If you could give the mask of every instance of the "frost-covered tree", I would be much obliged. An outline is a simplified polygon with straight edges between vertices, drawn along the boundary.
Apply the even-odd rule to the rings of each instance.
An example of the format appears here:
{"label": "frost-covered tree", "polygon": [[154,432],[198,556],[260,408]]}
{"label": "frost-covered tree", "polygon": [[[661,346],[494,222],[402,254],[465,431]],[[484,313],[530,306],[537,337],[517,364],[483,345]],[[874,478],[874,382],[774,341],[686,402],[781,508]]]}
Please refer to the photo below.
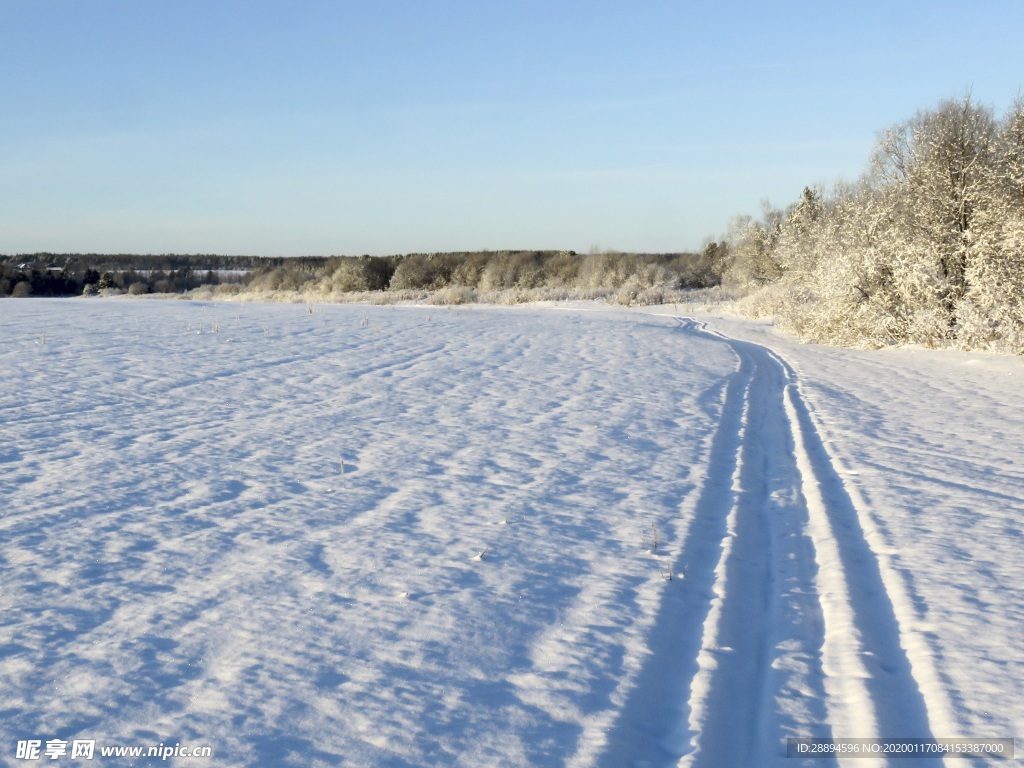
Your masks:
{"label": "frost-covered tree", "polygon": [[976,213],[977,227],[972,249],[974,254],[967,267],[967,290],[960,313],[962,345],[973,347],[984,346],[1024,353],[1024,100],[1019,100],[998,128],[995,145],[995,160],[988,169],[986,180],[986,193]]}
{"label": "frost-covered tree", "polygon": [[989,179],[994,160],[995,121],[991,111],[967,98],[942,102],[936,110],[923,112],[883,134],[876,151],[873,170],[879,184],[887,188],[893,217],[891,233],[901,256],[895,278],[905,280],[912,311],[926,314],[943,327],[930,328],[929,333],[954,334],[957,326],[957,307],[968,291],[968,275],[976,233],[977,213],[989,191]]}
{"label": "frost-covered tree", "polygon": [[785,273],[785,265],[780,262],[776,250],[785,218],[785,212],[763,202],[762,207],[762,216],[760,220],[747,216],[738,216],[731,222],[727,239],[729,244],[729,261],[722,281],[731,286],[745,288],[759,287],[780,279]]}
{"label": "frost-covered tree", "polygon": [[1019,102],[1003,121],[996,120],[991,110],[966,98],[946,101],[880,134],[869,173],[858,183],[838,185],[827,193],[807,188],[795,205],[757,220],[739,218],[731,233],[732,260],[727,274],[734,284],[753,286],[771,284],[746,301],[747,308],[759,314],[772,314],[807,339],[844,344],[920,343],[1002,348],[1024,353],[1024,102]]}

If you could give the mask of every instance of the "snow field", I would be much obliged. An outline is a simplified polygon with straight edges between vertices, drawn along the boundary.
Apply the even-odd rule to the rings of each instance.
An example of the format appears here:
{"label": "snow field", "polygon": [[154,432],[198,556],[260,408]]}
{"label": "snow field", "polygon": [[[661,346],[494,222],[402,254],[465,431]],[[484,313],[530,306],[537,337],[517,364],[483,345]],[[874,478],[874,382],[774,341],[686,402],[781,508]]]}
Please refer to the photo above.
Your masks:
{"label": "snow field", "polygon": [[[5,693],[0,728],[5,745],[24,738],[93,738],[105,742],[211,744],[218,765],[554,765],[597,756],[642,663],[662,592],[679,584],[662,576],[680,545],[680,504],[694,489],[719,413],[718,395],[734,364],[728,349],[707,340],[681,340],[673,322],[643,317],[586,318],[535,311],[457,311],[352,307],[209,305],[188,302],[40,300],[4,303],[1,412],[4,420],[0,678]],[[656,553],[645,547],[653,523],[661,543]]]}
{"label": "snow field", "polygon": [[785,737],[1013,737],[1024,726],[1021,523],[1024,513],[1024,412],[1019,389],[1021,359],[918,350],[867,352],[799,346],[761,323],[661,309],[610,310],[591,305],[504,309],[217,304],[115,300],[3,302],[0,560],[0,765],[23,738],[95,738],[102,742],[211,744],[217,765],[796,766],[785,754]]}

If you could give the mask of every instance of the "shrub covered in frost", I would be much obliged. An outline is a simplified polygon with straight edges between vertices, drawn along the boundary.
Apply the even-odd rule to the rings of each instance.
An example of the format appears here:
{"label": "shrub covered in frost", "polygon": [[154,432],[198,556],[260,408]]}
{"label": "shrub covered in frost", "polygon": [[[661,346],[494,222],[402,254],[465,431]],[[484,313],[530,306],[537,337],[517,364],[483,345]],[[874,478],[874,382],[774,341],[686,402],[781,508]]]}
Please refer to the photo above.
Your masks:
{"label": "shrub covered in frost", "polygon": [[767,206],[760,220],[738,219],[731,230],[724,282],[752,292],[740,307],[754,314],[771,314],[805,339],[829,343],[871,346],[906,343],[984,348],[1024,352],[1024,102],[1019,102],[1002,121],[968,98],[946,101],[881,134],[869,172],[856,184],[841,184],[828,191],[806,188],[799,202],[782,211]]}

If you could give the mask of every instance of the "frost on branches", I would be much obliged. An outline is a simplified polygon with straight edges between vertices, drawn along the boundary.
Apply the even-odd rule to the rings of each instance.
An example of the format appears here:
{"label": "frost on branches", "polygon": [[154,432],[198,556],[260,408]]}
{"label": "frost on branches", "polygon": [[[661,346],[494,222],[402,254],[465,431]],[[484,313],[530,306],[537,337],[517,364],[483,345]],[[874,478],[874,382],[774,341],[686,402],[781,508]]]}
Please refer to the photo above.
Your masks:
{"label": "frost on branches", "polygon": [[844,345],[871,346],[910,343],[938,346],[950,345],[1024,353],[1024,102],[1019,101],[1002,121],[968,98],[948,101],[882,133],[869,170],[858,183],[838,185],[828,191],[805,189],[801,199],[784,211],[766,208],[762,221],[738,219],[731,233],[731,257],[725,280],[753,291],[743,304],[753,314],[771,314],[806,340]]}

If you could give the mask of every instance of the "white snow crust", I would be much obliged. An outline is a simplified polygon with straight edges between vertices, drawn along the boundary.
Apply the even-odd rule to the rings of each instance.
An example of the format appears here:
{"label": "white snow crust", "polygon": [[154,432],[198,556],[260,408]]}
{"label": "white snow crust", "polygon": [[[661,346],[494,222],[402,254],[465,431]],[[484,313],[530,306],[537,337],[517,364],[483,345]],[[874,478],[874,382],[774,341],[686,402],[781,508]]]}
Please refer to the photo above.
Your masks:
{"label": "white snow crust", "polygon": [[786,753],[786,737],[1011,737],[1024,732],[1024,537],[1024,363],[1017,358],[912,349],[871,352],[801,346],[760,323],[663,307],[650,312],[597,306],[433,308],[35,299],[0,302],[0,764],[12,763],[17,740],[86,738],[113,744],[209,744],[217,766],[798,766]]}

